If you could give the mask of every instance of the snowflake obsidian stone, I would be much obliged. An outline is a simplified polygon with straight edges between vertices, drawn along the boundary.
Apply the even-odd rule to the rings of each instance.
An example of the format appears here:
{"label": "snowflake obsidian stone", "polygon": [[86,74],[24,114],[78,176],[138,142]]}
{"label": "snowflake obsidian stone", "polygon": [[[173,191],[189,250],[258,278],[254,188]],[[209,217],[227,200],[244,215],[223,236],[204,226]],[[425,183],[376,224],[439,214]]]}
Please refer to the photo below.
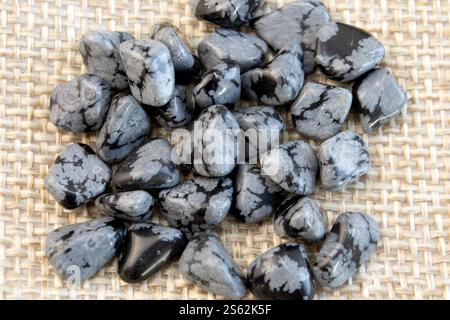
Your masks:
{"label": "snowflake obsidian stone", "polygon": [[195,105],[192,86],[176,85],[174,91],[173,95],[169,103],[161,107],[157,108],[152,108],[156,119],[160,125],[170,128],[176,128],[183,127],[189,124],[194,117]]}

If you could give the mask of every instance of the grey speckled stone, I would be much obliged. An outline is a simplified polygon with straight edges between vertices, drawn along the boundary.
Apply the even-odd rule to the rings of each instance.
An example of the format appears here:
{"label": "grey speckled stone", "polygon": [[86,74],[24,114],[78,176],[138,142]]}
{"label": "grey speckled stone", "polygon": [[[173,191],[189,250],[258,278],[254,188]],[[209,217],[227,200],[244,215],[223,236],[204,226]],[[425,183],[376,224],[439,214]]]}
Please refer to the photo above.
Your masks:
{"label": "grey speckled stone", "polygon": [[263,299],[286,300],[309,300],[313,299],[315,286],[313,276],[309,264],[307,254],[302,244],[291,242],[287,242],[271,249],[255,259],[248,268],[247,274],[248,286],[251,292],[258,298]]}
{"label": "grey speckled stone", "polygon": [[144,143],[147,136],[150,132],[151,128],[150,120],[145,111],[134,97],[125,93],[119,93],[113,99],[110,106],[107,117],[99,133],[97,141],[97,150],[98,154],[105,162],[112,163],[119,162],[129,155],[131,152]]}
{"label": "grey speckled stone", "polygon": [[194,87],[194,95],[197,105],[201,108],[206,108],[215,104],[220,104],[229,106],[240,100],[241,92],[241,86],[240,69],[238,65],[230,61],[224,61],[215,66],[202,75],[202,80]]}
{"label": "grey speckled stone", "polygon": [[122,90],[128,87],[128,80],[126,76],[124,66],[119,51],[119,47],[121,43],[135,38],[133,36],[125,32],[103,31],[94,31],[84,34],[80,41],[80,52],[88,73],[97,75],[106,81],[115,89]]}
{"label": "grey speckled stone", "polygon": [[264,0],[213,0],[215,1],[207,0],[192,0],[192,13],[199,19],[206,20],[221,26],[230,28],[233,27],[237,27],[249,21],[255,14],[257,10],[264,2]]}
{"label": "grey speckled stone", "polygon": [[130,222],[141,222],[149,219],[151,216],[155,207],[155,202],[152,196],[148,193],[139,189],[138,191],[123,192],[112,194],[106,194],[97,198],[94,205],[103,213],[122,220]]}
{"label": "grey speckled stone", "polygon": [[172,187],[178,184],[180,180],[180,172],[177,164],[179,160],[176,159],[176,154],[172,154],[172,147],[166,139],[158,138],[148,142],[135,151],[122,162],[118,167],[113,176],[112,183],[115,188],[121,191],[140,190],[159,189]]}
{"label": "grey speckled stone", "polygon": [[346,89],[319,83],[310,82],[306,83],[297,99],[293,104],[291,108],[291,114],[294,125],[297,131],[305,137],[321,140],[327,139],[333,136],[339,132],[343,124],[347,118],[352,104],[352,93]]}
{"label": "grey speckled stone", "polygon": [[356,84],[354,88],[357,99],[356,104],[359,108],[360,116],[363,128],[365,132],[369,133],[388,122],[393,118],[400,114],[407,101],[407,96],[405,91],[400,85],[389,69],[384,68],[375,70],[367,75],[360,83]]}
{"label": "grey speckled stone", "polygon": [[322,27],[318,33],[318,38],[315,61],[325,74],[332,79],[347,82],[354,80],[377,66],[382,60],[385,54],[385,50],[383,46],[375,37],[363,30],[352,26],[340,23],[330,22]]}
{"label": "grey speckled stone", "polygon": [[125,68],[132,94],[139,102],[156,107],[162,106],[168,103],[172,96],[175,84],[175,74],[170,51],[165,45],[158,41],[148,39],[146,40],[130,40],[125,42],[120,45],[120,52]]}
{"label": "grey speckled stone", "polygon": [[323,239],[327,231],[327,218],[321,211],[317,203],[313,199],[296,195],[292,195],[285,200],[277,209],[274,219],[274,231],[281,236],[288,236],[301,239],[308,243],[315,243]]}
{"label": "grey speckled stone", "polygon": [[75,284],[79,284],[89,278],[97,272],[114,257],[122,241],[125,231],[123,224],[109,217],[99,219],[77,224],[67,225],[50,232],[47,239],[45,251],[51,265],[59,276]]}
{"label": "grey speckled stone", "polygon": [[244,72],[253,68],[262,62],[268,50],[267,44],[263,40],[256,36],[228,29],[218,29],[202,40],[198,46],[198,51],[199,57],[206,69],[210,69],[222,61],[227,60],[231,60],[240,66],[241,72]]}
{"label": "grey speckled stone", "polygon": [[54,164],[50,169],[47,175],[45,182],[47,189],[57,202],[67,209],[73,209],[80,206],[104,192],[111,178],[111,171],[107,165],[98,157],[90,147],[84,144],[71,144],[62,151],[56,159]]}
{"label": "grey speckled stone", "polygon": [[292,45],[292,46],[281,50],[271,61],[260,68],[253,69],[242,75],[242,89],[244,95],[252,99],[257,100],[262,103],[272,105],[283,105],[293,101],[299,93],[304,81],[304,76],[302,64],[302,50],[299,45]]}
{"label": "grey speckled stone", "polygon": [[272,149],[261,157],[261,172],[270,178],[284,189],[289,192],[301,195],[309,195],[314,191],[316,184],[316,178],[318,171],[318,161],[315,153],[309,144],[303,141],[291,141]]}
{"label": "grey speckled stone", "polygon": [[194,116],[195,107],[195,103],[193,95],[193,90],[192,86],[176,85],[174,90],[174,94],[168,104],[158,108],[153,108],[152,111],[154,111],[156,119],[160,125],[170,128],[177,128],[186,126],[190,123]]}
{"label": "grey speckled stone", "polygon": [[318,255],[313,266],[313,272],[317,281],[322,285],[332,288],[337,288],[341,286],[349,280],[354,275],[358,268],[367,262],[372,254],[376,251],[377,244],[379,240],[379,231],[377,223],[372,217],[361,213],[354,213],[348,212],[340,215],[336,220],[330,232],[327,236]]}
{"label": "grey speckled stone", "polygon": [[104,122],[111,98],[111,88],[106,81],[94,75],[85,74],[77,77],[66,83],[56,86],[53,91],[50,100],[50,121],[59,128],[74,132],[90,132],[98,130]]}
{"label": "grey speckled stone", "polygon": [[206,232],[197,235],[190,241],[182,255],[179,262],[179,269],[184,278],[194,283],[201,288],[205,290],[221,296],[236,299],[240,299],[245,295],[246,291],[242,273],[239,267],[233,260],[216,235]]}
{"label": "grey speckled stone", "polygon": [[235,182],[236,193],[234,207],[232,213],[239,220],[249,224],[257,223],[269,217],[282,202],[286,194],[285,190],[283,189],[266,176],[262,175],[258,166],[244,164],[238,165]]}
{"label": "grey speckled stone", "polygon": [[365,174],[370,168],[370,159],[367,147],[361,137],[351,130],[347,130],[340,133],[322,143],[318,152],[320,165],[321,179],[323,186],[330,189],[338,189],[352,182],[359,177]]}
{"label": "grey speckled stone", "polygon": [[159,196],[159,200],[162,216],[168,221],[171,226],[181,229],[189,235],[214,228],[216,226],[224,220],[231,206],[233,194],[233,187],[231,179],[225,178],[216,178],[194,177],[171,189],[167,189],[160,192]]}
{"label": "grey speckled stone", "polygon": [[330,14],[325,6],[317,0],[302,0],[289,3],[272,12],[254,19],[251,24],[256,30],[259,36],[267,42],[274,50],[279,50],[286,46],[293,44],[300,44],[304,52],[304,61],[303,59],[304,70],[306,74],[312,72],[315,66],[314,60],[318,30],[325,24],[330,21]]}

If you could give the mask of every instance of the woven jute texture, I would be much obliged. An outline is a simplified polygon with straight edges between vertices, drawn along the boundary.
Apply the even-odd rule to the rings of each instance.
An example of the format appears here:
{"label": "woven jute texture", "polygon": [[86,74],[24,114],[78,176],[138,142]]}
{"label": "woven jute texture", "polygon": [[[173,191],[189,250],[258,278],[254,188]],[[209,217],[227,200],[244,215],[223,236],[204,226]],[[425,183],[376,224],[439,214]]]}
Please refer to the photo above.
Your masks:
{"label": "woven jute texture", "polygon": [[[52,198],[44,187],[44,179],[57,154],[70,142],[82,142],[94,145],[95,135],[70,134],[56,129],[48,120],[48,101],[53,87],[84,72],[78,46],[80,36],[87,31],[101,29],[128,31],[138,38],[146,35],[154,22],[169,21],[181,29],[194,45],[215,27],[196,20],[191,14],[188,0],[157,1],[19,0],[0,0],[0,299],[176,299],[218,299],[183,280],[176,262],[144,283],[129,286],[116,275],[116,262],[112,262],[79,289],[70,289],[55,275],[44,254],[46,235],[60,225],[90,220],[96,213],[91,206],[72,211],[63,210]],[[450,126],[450,1],[438,0],[330,0],[324,2],[336,20],[356,25],[370,31],[384,43],[387,52],[385,62],[409,93],[408,107],[400,117],[372,135],[363,135],[369,145],[373,168],[365,177],[341,192],[326,192],[319,188],[314,195],[329,218],[330,226],[338,214],[345,211],[366,212],[377,219],[381,230],[381,239],[377,252],[347,285],[335,291],[317,289],[317,299],[416,299],[450,298],[450,259],[447,254],[450,237]],[[283,241],[273,233],[271,220],[255,226],[238,224],[229,216],[217,230],[228,250],[244,270],[255,257]],[[267,1],[264,12],[278,7],[289,1]],[[348,128],[362,132],[356,117],[350,117]],[[300,138],[294,132],[291,122],[286,118],[289,130],[284,138]]]}

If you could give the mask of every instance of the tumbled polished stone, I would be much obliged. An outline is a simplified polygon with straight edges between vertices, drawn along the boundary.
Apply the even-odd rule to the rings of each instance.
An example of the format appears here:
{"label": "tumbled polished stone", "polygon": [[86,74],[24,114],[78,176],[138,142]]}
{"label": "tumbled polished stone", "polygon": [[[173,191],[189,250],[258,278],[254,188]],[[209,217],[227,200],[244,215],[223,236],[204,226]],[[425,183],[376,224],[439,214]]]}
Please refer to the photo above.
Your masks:
{"label": "tumbled polished stone", "polygon": [[49,171],[45,180],[45,185],[47,189],[57,202],[67,209],[73,209],[82,205],[101,194],[104,193],[111,178],[111,171],[107,165],[100,159],[88,145],[76,143],[68,146],[59,154]]}
{"label": "tumbled polished stone", "polygon": [[316,184],[316,178],[318,171],[318,161],[315,153],[309,144],[303,141],[298,140],[289,142],[272,149],[261,157],[261,172],[266,175],[288,192],[303,195],[309,195],[314,191]]}
{"label": "tumbled polished stone", "polygon": [[170,128],[177,128],[186,126],[190,123],[194,116],[195,107],[195,103],[191,86],[176,85],[174,90],[174,94],[168,104],[158,108],[152,108],[156,119],[160,125]]}
{"label": "tumbled polished stone", "polygon": [[155,202],[151,194],[141,190],[136,191],[122,192],[102,195],[96,199],[95,206],[103,213],[116,218],[119,219],[130,222],[140,222],[148,220],[152,215],[155,206]]}
{"label": "tumbled polished stone", "polygon": [[281,236],[287,236],[301,239],[308,243],[315,243],[323,239],[327,231],[327,218],[321,211],[317,203],[312,198],[296,195],[292,195],[285,200],[281,205],[277,207],[274,219],[274,231]]}
{"label": "tumbled polished stone", "polygon": [[198,46],[198,51],[199,57],[206,69],[210,69],[222,61],[226,60],[230,60],[239,65],[242,73],[253,68],[262,62],[268,50],[267,44],[263,40],[256,36],[229,29],[218,29],[202,40]]}
{"label": "tumbled polished stone", "polygon": [[373,36],[367,32],[359,28],[341,23],[330,22],[322,27],[317,34],[318,38],[315,60],[317,64],[327,76],[334,80],[348,82],[355,79],[376,67],[383,59],[385,54],[385,50],[382,44]]}
{"label": "tumbled polished stone", "polygon": [[196,235],[188,244],[179,261],[179,269],[184,278],[192,282],[201,288],[212,293],[229,298],[236,299],[242,298],[246,294],[246,289],[243,276],[239,267],[227,251],[216,235],[208,232],[204,232]]}
{"label": "tumbled polished stone", "polygon": [[128,40],[134,39],[134,37],[128,33],[124,32],[120,32],[99,30],[100,31],[92,31],[83,35],[80,41],[80,52],[88,73],[97,75],[106,81],[113,89],[122,90],[128,87],[128,81],[122,60],[120,56],[119,49],[120,44]]}
{"label": "tumbled polished stone", "polygon": [[169,264],[181,255],[188,242],[186,237],[182,231],[161,225],[153,224],[140,223],[131,225],[128,230],[118,261],[118,273],[121,279],[128,283],[137,283],[146,280]]}
{"label": "tumbled polished stone", "polygon": [[113,176],[112,184],[118,191],[145,190],[169,188],[178,184],[180,180],[180,172],[175,160],[176,155],[172,153],[172,147],[166,139],[161,138],[157,138],[151,140],[136,150],[125,159],[118,167]]}
{"label": "tumbled polished stone", "polygon": [[274,49],[278,51],[287,46],[294,44],[300,44],[304,52],[303,64],[306,75],[314,70],[315,64],[314,58],[315,54],[317,38],[317,32],[322,26],[330,21],[330,15],[326,7],[319,0],[301,0],[299,1],[293,1],[265,15],[255,18],[251,23],[252,27],[256,30],[259,36],[263,39]]}
{"label": "tumbled polished stone", "polygon": [[371,255],[375,252],[379,238],[379,232],[378,225],[375,219],[365,214],[359,213],[346,212],[340,215],[336,220],[330,232],[327,236],[316,258],[312,269],[316,280],[323,286],[334,288],[338,288],[344,284],[356,273],[357,269],[368,261]]}
{"label": "tumbled polished stone", "polygon": [[81,223],[68,225],[59,228],[49,233],[47,238],[45,251],[50,263],[57,274],[65,280],[69,281],[73,284],[79,284],[89,278],[96,273],[107,263],[114,257],[122,242],[125,231],[124,225],[118,221],[108,217],[103,218]]}
{"label": "tumbled polished stone", "polygon": [[220,104],[229,106],[239,101],[241,94],[241,84],[240,69],[238,65],[230,61],[224,61],[215,66],[202,75],[201,81],[194,87],[194,95],[197,105],[201,108],[206,108],[216,104]]}
{"label": "tumbled polished stone", "polygon": [[302,244],[291,242],[287,242],[271,249],[255,259],[248,268],[247,275],[248,288],[258,299],[289,300],[309,300],[313,299],[315,286],[311,269],[309,265],[307,254]]}
{"label": "tumbled polished stone", "polygon": [[242,88],[243,94],[247,97],[269,105],[283,105],[293,101],[299,93],[303,85],[304,79],[304,74],[302,64],[303,55],[301,46],[294,44],[281,50],[271,61],[260,68],[253,69],[248,71],[242,75]]}
{"label": "tumbled polished stone", "polygon": [[232,204],[233,192],[233,187],[231,179],[227,178],[216,178],[194,177],[184,182],[173,188],[164,190],[159,193],[159,202],[162,216],[168,221],[171,226],[181,229],[189,236],[196,233],[214,228],[224,220]]}
{"label": "tumbled polished stone", "polygon": [[79,133],[84,132],[92,132],[98,130],[102,125],[106,116],[111,98],[111,88],[106,81],[95,75],[84,74],[75,78],[68,82],[56,86],[53,91],[50,100],[50,115],[49,120],[57,127],[66,130]]}
{"label": "tumbled polished stone", "polygon": [[356,105],[360,114],[361,123],[365,132],[369,133],[387,123],[393,118],[400,114],[402,110],[405,106],[407,101],[407,96],[405,91],[400,85],[389,69],[384,68],[375,70],[370,73],[363,79],[354,86],[356,101]]}
{"label": "tumbled polished stone", "polygon": [[136,99],[141,103],[156,107],[162,106],[168,103],[172,97],[175,84],[175,73],[170,51],[162,42],[149,39],[144,40],[128,40],[120,45],[120,52],[125,68],[128,79],[131,92]]}
{"label": "tumbled polished stone", "polygon": [[106,162],[111,163],[115,163],[122,160],[138,147],[143,144],[151,129],[150,119],[145,111],[134,97],[125,93],[119,93],[113,98],[105,121],[99,133],[97,140],[97,150],[99,157]]}
{"label": "tumbled polished stone", "polygon": [[298,97],[291,107],[291,115],[296,131],[306,137],[321,140],[327,139],[333,136],[339,132],[343,124],[347,118],[352,104],[352,93],[348,90],[343,88],[312,82],[306,83]]}
{"label": "tumbled polished stone", "polygon": [[367,146],[359,135],[353,131],[349,130],[342,132],[323,142],[319,149],[318,154],[320,166],[321,180],[323,186],[330,189],[338,189],[347,185],[366,173],[370,168],[370,159]]}

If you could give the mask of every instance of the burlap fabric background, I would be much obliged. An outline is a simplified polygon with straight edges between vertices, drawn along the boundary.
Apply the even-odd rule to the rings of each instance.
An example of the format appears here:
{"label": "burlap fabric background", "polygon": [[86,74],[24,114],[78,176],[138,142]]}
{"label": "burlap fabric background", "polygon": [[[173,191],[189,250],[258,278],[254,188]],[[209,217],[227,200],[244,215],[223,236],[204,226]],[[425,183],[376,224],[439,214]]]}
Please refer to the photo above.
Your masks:
{"label": "burlap fabric background", "polygon": [[[184,281],[178,271],[176,263],[142,284],[129,285],[119,280],[114,261],[78,290],[68,289],[53,272],[44,256],[44,245],[47,233],[58,226],[89,220],[96,212],[91,207],[69,212],[57,205],[45,189],[43,183],[48,169],[59,151],[69,143],[75,141],[93,144],[96,135],[69,134],[58,130],[47,121],[49,94],[55,85],[71,79],[84,71],[78,49],[78,42],[82,34],[89,30],[104,29],[129,31],[137,37],[146,36],[153,22],[166,20],[181,28],[194,45],[214,27],[198,21],[190,15],[189,0],[147,1],[0,0],[0,299],[22,298],[29,299],[66,299],[70,298],[91,299],[210,299],[215,297]],[[381,0],[324,0],[335,19],[362,27],[375,34],[385,45],[387,52],[386,63],[407,89],[410,99],[408,108],[401,117],[373,135],[363,135],[369,144],[373,167],[369,174],[344,192],[326,192],[319,190],[314,196],[326,212],[331,223],[338,214],[346,210],[367,212],[378,220],[381,230],[381,241],[377,252],[366,267],[362,268],[349,284],[336,291],[318,290],[317,298],[350,299],[411,299],[450,298],[450,259],[447,255],[450,236],[450,131],[449,127],[450,104],[450,1],[440,0],[395,1]],[[238,224],[230,217],[217,229],[224,243],[241,267],[245,269],[256,256],[282,241],[273,231],[270,221],[257,226]],[[279,7],[287,1],[269,1],[265,9]],[[362,132],[355,118],[351,118],[348,127]],[[297,137],[289,120],[289,136]]]}

